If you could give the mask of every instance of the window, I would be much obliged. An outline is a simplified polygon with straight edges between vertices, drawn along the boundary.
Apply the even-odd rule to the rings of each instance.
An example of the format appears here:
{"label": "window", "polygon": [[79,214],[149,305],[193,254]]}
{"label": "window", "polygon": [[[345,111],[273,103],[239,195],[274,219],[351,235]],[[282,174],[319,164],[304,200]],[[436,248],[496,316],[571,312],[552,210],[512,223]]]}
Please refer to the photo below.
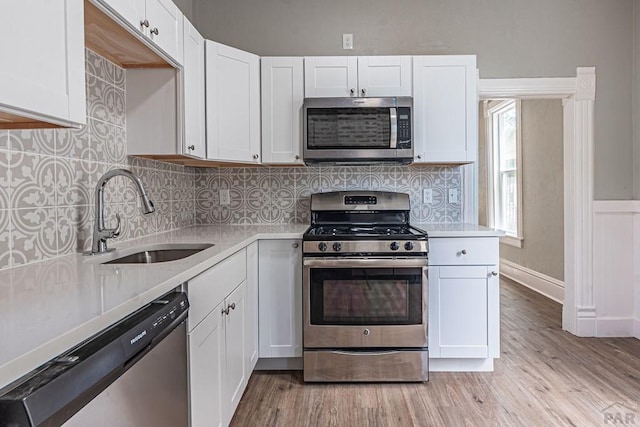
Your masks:
{"label": "window", "polygon": [[488,192],[488,217],[490,226],[505,231],[506,235],[501,241],[516,247],[522,247],[523,234],[522,207],[522,173],[520,123],[520,100],[504,100],[486,103],[487,109],[486,119],[488,139],[487,137],[489,179]]}

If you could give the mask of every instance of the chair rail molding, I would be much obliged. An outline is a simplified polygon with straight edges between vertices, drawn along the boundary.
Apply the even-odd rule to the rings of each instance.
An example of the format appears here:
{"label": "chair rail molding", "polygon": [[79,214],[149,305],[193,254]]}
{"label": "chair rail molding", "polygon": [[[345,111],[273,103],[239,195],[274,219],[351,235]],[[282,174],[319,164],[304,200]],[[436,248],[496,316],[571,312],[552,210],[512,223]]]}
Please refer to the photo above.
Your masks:
{"label": "chair rail molding", "polygon": [[577,67],[576,77],[540,78],[479,79],[479,99],[515,98],[522,99],[561,99],[563,103],[564,205],[564,278],[563,329],[578,336],[596,336],[596,309],[594,299],[593,275],[593,164],[594,107],[596,88],[596,80],[595,67]]}

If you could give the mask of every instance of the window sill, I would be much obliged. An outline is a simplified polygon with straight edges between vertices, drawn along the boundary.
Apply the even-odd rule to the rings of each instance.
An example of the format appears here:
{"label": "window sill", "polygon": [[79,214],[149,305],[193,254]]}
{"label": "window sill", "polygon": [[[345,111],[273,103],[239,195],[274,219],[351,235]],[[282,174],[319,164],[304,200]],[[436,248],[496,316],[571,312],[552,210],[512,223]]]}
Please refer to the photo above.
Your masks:
{"label": "window sill", "polygon": [[518,248],[522,248],[523,242],[524,239],[522,237],[508,236],[504,236],[500,238],[500,244],[504,244]]}

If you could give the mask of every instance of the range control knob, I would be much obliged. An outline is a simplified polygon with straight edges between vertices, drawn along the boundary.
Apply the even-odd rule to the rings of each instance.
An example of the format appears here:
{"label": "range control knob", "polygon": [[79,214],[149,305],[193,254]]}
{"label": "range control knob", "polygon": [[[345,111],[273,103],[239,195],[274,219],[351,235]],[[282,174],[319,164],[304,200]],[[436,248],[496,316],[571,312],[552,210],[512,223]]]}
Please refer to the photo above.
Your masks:
{"label": "range control knob", "polygon": [[321,242],[318,244],[318,248],[321,252],[325,252],[327,249],[327,244],[325,242]]}
{"label": "range control knob", "polygon": [[399,249],[399,245],[398,242],[392,242],[390,245],[390,249],[394,251],[395,251]]}
{"label": "range control knob", "polygon": [[414,249],[414,246],[413,242],[406,242],[404,246],[405,250],[410,251]]}
{"label": "range control knob", "polygon": [[333,250],[337,252],[339,252],[341,249],[341,244],[339,242],[335,242],[333,245]]}

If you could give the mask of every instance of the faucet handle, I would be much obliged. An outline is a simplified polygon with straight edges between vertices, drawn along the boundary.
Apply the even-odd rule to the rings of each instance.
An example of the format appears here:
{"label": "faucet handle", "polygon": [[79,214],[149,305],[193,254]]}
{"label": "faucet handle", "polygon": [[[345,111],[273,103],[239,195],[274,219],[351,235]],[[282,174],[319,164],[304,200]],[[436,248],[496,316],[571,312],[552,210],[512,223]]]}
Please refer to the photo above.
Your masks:
{"label": "faucet handle", "polygon": [[113,229],[106,230],[109,234],[110,239],[111,238],[117,237],[120,235],[121,229],[121,218],[119,213],[116,213],[116,218],[117,224],[115,228]]}

